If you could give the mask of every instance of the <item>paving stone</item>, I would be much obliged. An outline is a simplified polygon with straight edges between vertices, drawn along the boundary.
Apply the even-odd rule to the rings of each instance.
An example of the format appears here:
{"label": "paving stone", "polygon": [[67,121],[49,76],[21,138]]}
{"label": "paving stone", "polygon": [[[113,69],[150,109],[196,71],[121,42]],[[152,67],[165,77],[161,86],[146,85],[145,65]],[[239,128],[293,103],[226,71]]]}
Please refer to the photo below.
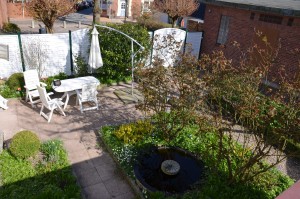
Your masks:
{"label": "paving stone", "polygon": [[95,167],[100,166],[106,164],[115,164],[113,160],[107,152],[103,152],[105,153],[102,153],[102,155],[98,157],[92,159],[93,164]]}
{"label": "paving stone", "polygon": [[100,183],[102,182],[102,181],[99,175],[97,175],[97,172],[95,168],[91,168],[83,170],[78,170],[74,171],[74,172],[81,187],[83,188]]}
{"label": "paving stone", "polygon": [[64,141],[64,145],[65,149],[69,152],[67,153],[76,153],[78,151],[84,151],[85,149],[84,145],[77,140],[66,140]]}
{"label": "paving stone", "polygon": [[119,176],[115,176],[115,178],[113,178],[102,183],[106,184],[105,185],[109,193],[114,197],[116,197],[129,192],[131,191],[131,188],[125,180]]}
{"label": "paving stone", "polygon": [[102,155],[103,153],[103,149],[98,147],[99,148],[95,148],[87,149],[87,153],[88,152],[90,158],[93,159],[98,157]]}
{"label": "paving stone", "polygon": [[112,197],[110,193],[107,190],[104,184],[102,183],[97,183],[99,184],[92,185],[84,188],[84,194],[86,198],[87,199],[111,199]]}
{"label": "paving stone", "polygon": [[104,182],[113,178],[117,176],[118,175],[120,175],[118,170],[115,164],[103,164],[103,165],[96,167],[96,169],[99,175],[103,182]]}
{"label": "paving stone", "polygon": [[127,192],[127,193],[120,195],[114,198],[115,199],[133,199],[138,198],[131,192]]}

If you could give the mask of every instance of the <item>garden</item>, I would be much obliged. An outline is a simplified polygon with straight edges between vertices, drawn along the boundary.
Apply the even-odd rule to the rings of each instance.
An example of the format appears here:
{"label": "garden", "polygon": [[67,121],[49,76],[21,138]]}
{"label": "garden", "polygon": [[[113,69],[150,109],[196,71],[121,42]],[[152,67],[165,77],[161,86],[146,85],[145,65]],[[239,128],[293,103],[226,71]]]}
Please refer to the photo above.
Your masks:
{"label": "garden", "polygon": [[[281,86],[274,88],[264,84],[264,77],[270,78],[268,64],[263,67],[248,60],[254,53],[261,52],[260,56],[268,57],[256,45],[247,54],[248,58],[240,61],[238,66],[226,59],[222,52],[215,52],[211,55],[203,55],[201,60],[197,60],[188,53],[182,54],[175,67],[169,68],[164,67],[161,60],[157,57],[150,68],[141,67],[136,72],[139,91],[143,93],[144,100],[135,106],[143,113],[145,119],[117,126],[106,126],[99,130],[99,134],[107,147],[126,174],[138,186],[145,198],[274,198],[293,184],[294,180],[277,170],[275,166],[290,157],[299,157],[300,120],[299,79],[288,81],[285,76],[277,80]],[[183,183],[179,187],[175,184],[191,181],[187,186]],[[193,159],[198,168],[194,167],[189,159]],[[268,56],[270,64],[274,57]],[[199,179],[192,179],[197,175]]]}
{"label": "garden", "polygon": [[[203,55],[199,61],[188,52],[174,54],[175,67],[164,68],[162,57],[154,57],[151,67],[145,68],[143,56],[147,54],[139,54],[136,61],[135,80],[138,84],[138,90],[143,94],[144,100],[135,105],[144,114],[143,119],[133,122],[116,126],[104,126],[98,131],[102,140],[129,179],[137,184],[144,198],[275,198],[294,183],[293,179],[277,170],[275,166],[290,157],[300,157],[300,101],[299,97],[300,79],[292,79],[285,76],[277,77],[278,87],[272,87],[266,84],[264,80],[273,80],[269,73],[275,58],[255,46],[245,52],[237,64],[226,58],[222,52],[215,52],[210,55]],[[0,155],[0,167],[2,183],[1,198],[22,198],[30,196],[40,198],[52,195],[62,198],[80,198],[80,192],[70,171],[65,152],[60,141],[52,140],[40,144],[33,132],[19,132],[12,140],[10,147]],[[108,84],[126,80],[130,75],[130,49],[124,50],[123,40],[116,35],[108,37],[108,32],[100,30],[104,67],[98,69],[94,75],[99,78],[101,83]],[[4,84],[0,85],[0,94],[5,97],[22,97],[24,81],[21,72],[12,75]],[[147,50],[148,34],[144,28],[128,24],[111,26],[137,39]],[[75,76],[84,76],[88,74],[86,61],[79,55],[76,59]],[[56,76],[45,79],[50,91],[52,80],[69,78],[66,74],[62,73]],[[252,56],[262,56],[265,62],[253,62]],[[168,42],[177,45],[173,37],[167,37]],[[182,187],[175,186],[179,181],[186,182]],[[34,144],[30,144],[34,140]]]}
{"label": "garden", "polygon": [[73,176],[71,168],[67,158],[67,154],[63,147],[62,141],[56,140],[51,140],[41,143],[37,135],[33,132],[24,130],[16,133],[9,144],[9,148],[6,148],[0,155],[0,168],[1,178],[0,197],[9,199],[10,198],[81,198],[81,194],[79,186],[77,185],[75,176]]}

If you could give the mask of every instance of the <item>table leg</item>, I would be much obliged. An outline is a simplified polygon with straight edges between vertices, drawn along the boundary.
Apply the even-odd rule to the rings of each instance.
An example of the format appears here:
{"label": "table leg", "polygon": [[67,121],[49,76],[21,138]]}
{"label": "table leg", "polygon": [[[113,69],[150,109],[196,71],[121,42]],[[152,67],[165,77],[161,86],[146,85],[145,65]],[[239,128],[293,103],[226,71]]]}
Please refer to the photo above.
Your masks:
{"label": "table leg", "polygon": [[69,99],[69,92],[65,92],[64,96],[65,94],[66,96],[65,95],[66,99],[64,103],[66,103],[64,105],[64,109],[66,109]]}

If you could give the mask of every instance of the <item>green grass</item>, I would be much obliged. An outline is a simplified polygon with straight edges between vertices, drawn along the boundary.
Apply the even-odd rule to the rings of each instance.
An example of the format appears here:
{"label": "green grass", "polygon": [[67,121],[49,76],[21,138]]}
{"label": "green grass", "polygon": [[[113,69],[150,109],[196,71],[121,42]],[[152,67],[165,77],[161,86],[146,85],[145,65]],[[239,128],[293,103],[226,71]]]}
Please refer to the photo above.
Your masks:
{"label": "green grass", "polygon": [[[207,147],[213,142],[217,142],[217,138],[215,134],[211,133],[199,134],[197,133],[197,127],[191,126],[186,129],[170,143],[166,143],[162,138],[154,133],[144,137],[141,141],[135,144],[125,144],[114,135],[114,133],[118,127],[106,126],[101,129],[100,133],[104,142],[119,162],[122,168],[128,176],[134,180],[133,166],[136,157],[139,152],[151,145],[166,145],[177,146],[190,151],[196,154],[198,154],[208,167],[208,171],[206,181],[202,186],[196,187],[192,190],[187,192],[183,195],[169,197],[172,198],[211,198],[226,199],[230,198],[235,199],[269,199],[274,198],[293,184],[293,180],[277,171],[279,170],[273,169],[263,174],[252,183],[236,184],[234,186],[226,184],[226,168],[221,168],[218,173],[210,172],[211,167],[217,159],[215,149],[211,149],[209,154],[207,154]],[[161,193],[147,193],[147,198],[167,198]]]}
{"label": "green grass", "polygon": [[67,160],[67,154],[63,148],[62,142],[57,140],[53,140],[42,144],[43,158],[37,159],[38,156],[30,160],[23,160],[17,159],[6,150],[0,155],[0,177],[2,185],[0,188],[0,199],[34,198],[38,199],[51,198],[81,198],[80,190],[73,175],[72,176],[71,168]]}

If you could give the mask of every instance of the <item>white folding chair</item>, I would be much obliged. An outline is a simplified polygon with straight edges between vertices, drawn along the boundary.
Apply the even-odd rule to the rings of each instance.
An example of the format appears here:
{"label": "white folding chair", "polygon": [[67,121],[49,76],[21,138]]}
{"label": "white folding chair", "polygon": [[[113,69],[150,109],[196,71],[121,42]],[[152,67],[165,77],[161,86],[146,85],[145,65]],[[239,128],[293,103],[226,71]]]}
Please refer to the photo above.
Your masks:
{"label": "white folding chair", "polygon": [[[59,98],[55,98],[51,99],[47,93],[45,88],[37,85],[37,89],[40,97],[40,99],[42,103],[41,112],[40,110],[40,115],[44,116],[48,121],[48,123],[50,122],[53,114],[53,112],[55,109],[59,109],[63,116],[66,116],[61,106],[65,105],[64,104]],[[49,116],[45,113],[43,112],[44,108],[50,110]]]}
{"label": "white folding chair", "polygon": [[[45,87],[46,86],[48,85],[44,84],[46,83],[40,82],[37,70],[33,69],[34,70],[28,70],[23,72],[24,76],[25,83],[26,95],[26,102],[29,100],[32,107],[34,107],[34,104],[38,103],[41,100],[39,99],[35,99],[39,97],[39,94],[37,90],[37,85]],[[54,94],[52,93],[48,93],[48,95]]]}
{"label": "white folding chair", "polygon": [[[88,110],[97,109],[98,111],[98,107],[97,94],[98,94],[97,89],[97,83],[90,83],[92,84],[87,84],[83,85],[82,89],[80,90],[76,90],[77,95],[77,99],[76,104],[78,104],[79,102],[81,113],[84,113],[82,112]],[[86,102],[92,102],[96,105],[95,106],[89,107],[84,108],[83,103]]]}
{"label": "white folding chair", "polygon": [[7,108],[8,110],[7,102],[9,101],[7,100],[3,97],[0,95],[0,108],[2,108],[6,110]]}

